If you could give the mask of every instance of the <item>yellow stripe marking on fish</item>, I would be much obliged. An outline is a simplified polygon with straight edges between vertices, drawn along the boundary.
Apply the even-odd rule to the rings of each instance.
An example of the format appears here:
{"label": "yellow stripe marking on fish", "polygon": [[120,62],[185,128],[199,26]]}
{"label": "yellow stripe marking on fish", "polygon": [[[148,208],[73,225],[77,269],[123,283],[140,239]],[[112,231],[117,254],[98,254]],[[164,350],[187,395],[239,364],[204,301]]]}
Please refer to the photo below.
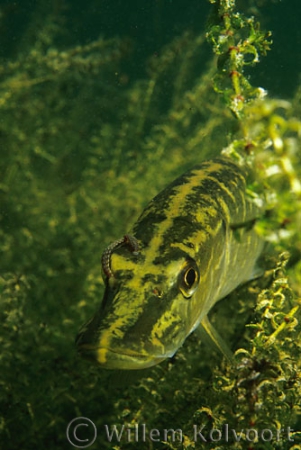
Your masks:
{"label": "yellow stripe marking on fish", "polygon": [[228,354],[226,347],[208,321],[207,314],[215,303],[234,289],[241,283],[251,278],[256,261],[262,250],[263,243],[253,228],[256,219],[264,213],[246,194],[246,184],[247,170],[224,156],[195,167],[173,182],[152,200],[134,225],[131,233],[108,247],[103,256],[103,264],[106,287],[103,300],[98,312],[81,330],[77,338],[77,346],[81,353],[96,360],[105,368],[135,369],[151,366],[173,355],[192,331],[201,324],[222,351]]}

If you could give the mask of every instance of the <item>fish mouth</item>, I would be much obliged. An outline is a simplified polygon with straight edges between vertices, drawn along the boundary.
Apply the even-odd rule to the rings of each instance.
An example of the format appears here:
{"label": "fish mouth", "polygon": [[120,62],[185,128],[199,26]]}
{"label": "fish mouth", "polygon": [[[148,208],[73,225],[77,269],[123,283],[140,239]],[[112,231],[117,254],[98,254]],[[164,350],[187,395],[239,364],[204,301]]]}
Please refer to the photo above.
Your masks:
{"label": "fish mouth", "polygon": [[103,347],[99,347],[87,344],[83,344],[78,347],[79,353],[83,356],[97,361],[104,369],[114,369],[131,370],[144,369],[158,364],[169,356],[160,356],[144,354],[128,349],[126,351],[122,349],[112,349]]}

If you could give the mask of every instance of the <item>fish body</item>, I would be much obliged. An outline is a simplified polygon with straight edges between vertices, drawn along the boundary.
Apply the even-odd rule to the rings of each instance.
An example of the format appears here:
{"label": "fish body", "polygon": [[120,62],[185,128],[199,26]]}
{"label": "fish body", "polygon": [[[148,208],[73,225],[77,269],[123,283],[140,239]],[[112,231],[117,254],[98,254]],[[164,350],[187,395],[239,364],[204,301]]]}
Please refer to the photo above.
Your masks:
{"label": "fish body", "polygon": [[173,355],[183,343],[187,336],[201,324],[208,324],[207,314],[216,302],[226,296],[240,284],[252,278],[255,264],[263,248],[263,241],[255,232],[254,223],[264,212],[246,194],[247,171],[228,158],[220,157],[196,166],[170,184],[150,202],[134,225],[130,234],[138,246],[138,251],[133,251],[129,245],[119,245],[108,254],[111,272],[104,277],[106,286],[103,300],[98,312],[80,331],[76,342],[80,353],[96,360],[106,369],[137,369],[152,366]]}

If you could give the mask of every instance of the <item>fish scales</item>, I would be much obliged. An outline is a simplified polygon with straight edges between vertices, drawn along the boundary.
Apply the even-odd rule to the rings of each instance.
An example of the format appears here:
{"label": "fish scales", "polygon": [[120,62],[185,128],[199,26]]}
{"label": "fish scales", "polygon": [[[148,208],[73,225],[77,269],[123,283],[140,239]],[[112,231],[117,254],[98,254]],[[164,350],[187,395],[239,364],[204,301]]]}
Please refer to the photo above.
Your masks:
{"label": "fish scales", "polygon": [[254,229],[254,222],[264,213],[246,194],[247,171],[228,158],[220,157],[196,166],[169,185],[150,202],[134,225],[130,234],[139,246],[138,255],[125,245],[120,246],[111,252],[110,259],[113,277],[105,277],[106,289],[100,309],[82,329],[77,337],[77,345],[80,353],[97,360],[104,368],[138,369],[151,366],[173,355],[192,331],[201,323],[207,324],[207,314],[215,303],[252,276],[256,261],[262,250],[263,242]]}

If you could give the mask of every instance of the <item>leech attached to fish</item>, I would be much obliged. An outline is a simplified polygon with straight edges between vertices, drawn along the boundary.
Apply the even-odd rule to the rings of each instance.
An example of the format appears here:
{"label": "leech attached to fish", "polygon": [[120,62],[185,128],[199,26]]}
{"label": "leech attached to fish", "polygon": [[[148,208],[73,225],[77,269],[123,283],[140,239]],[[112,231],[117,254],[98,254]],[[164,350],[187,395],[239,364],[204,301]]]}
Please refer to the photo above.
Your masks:
{"label": "leech attached to fish", "polygon": [[124,235],[124,237],[117,240],[108,246],[106,250],[103,252],[101,260],[103,271],[107,278],[109,278],[114,277],[114,273],[111,268],[111,256],[114,250],[119,247],[123,245],[128,245],[133,254],[136,255],[139,253],[139,245],[137,239],[136,240],[133,236],[126,234],[128,235]]}

